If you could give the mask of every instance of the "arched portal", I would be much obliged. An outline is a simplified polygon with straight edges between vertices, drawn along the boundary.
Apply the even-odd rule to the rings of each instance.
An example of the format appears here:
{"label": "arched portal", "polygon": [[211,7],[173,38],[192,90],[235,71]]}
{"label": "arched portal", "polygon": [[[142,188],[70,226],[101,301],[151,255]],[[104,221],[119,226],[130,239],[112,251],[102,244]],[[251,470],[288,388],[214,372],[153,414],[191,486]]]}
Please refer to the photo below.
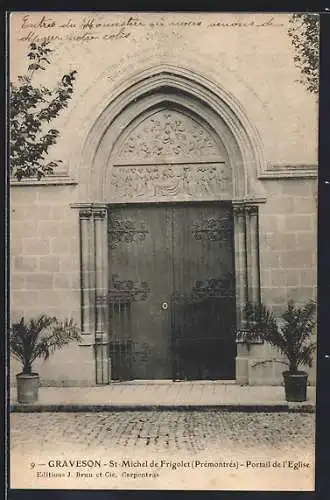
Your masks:
{"label": "arched portal", "polygon": [[[242,323],[244,306],[248,300],[257,301],[260,295],[258,235],[258,204],[261,200],[257,173],[262,162],[262,150],[257,134],[238,103],[226,92],[198,75],[178,68],[158,67],[144,72],[117,94],[96,121],[87,138],[82,152],[80,172],[80,202],[76,205],[80,215],[82,278],[82,323],[86,343],[96,344],[96,379],[98,383],[107,383],[113,378],[181,378],[234,378],[235,344],[234,332]],[[225,353],[222,359],[214,359],[214,352]],[[232,311],[231,319],[226,319],[226,311]],[[140,326],[132,333],[132,324]]]}

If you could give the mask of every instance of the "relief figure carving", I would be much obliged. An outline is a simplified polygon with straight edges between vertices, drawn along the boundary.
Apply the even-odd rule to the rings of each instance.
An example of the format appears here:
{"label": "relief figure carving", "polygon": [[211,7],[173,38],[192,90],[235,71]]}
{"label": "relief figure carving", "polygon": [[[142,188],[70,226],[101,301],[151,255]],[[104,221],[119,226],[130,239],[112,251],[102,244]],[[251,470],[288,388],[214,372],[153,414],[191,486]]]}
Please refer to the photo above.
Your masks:
{"label": "relief figure carving", "polygon": [[161,110],[147,118],[132,131],[126,139],[120,150],[119,158],[123,160],[132,158],[142,160],[163,157],[170,157],[180,159],[188,159],[199,158],[207,156],[219,156],[219,152],[218,147],[213,137],[203,126],[193,119],[185,114],[174,111]]}
{"label": "relief figure carving", "polygon": [[138,166],[134,167],[126,166],[114,167],[112,172],[111,185],[114,197],[118,199],[148,197],[146,198],[169,197],[175,197],[181,195],[188,197],[199,197],[224,194],[231,194],[232,190],[232,184],[230,168],[227,164],[219,163],[220,164],[186,165],[170,165]]}

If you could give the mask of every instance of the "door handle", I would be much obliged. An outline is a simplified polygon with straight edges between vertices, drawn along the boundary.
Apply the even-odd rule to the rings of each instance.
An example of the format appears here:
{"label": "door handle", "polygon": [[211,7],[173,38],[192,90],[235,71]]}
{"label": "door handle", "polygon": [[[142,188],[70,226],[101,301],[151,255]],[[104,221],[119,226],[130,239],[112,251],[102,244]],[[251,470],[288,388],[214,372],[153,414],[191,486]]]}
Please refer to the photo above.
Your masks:
{"label": "door handle", "polygon": [[161,307],[163,310],[167,310],[168,308],[168,303],[167,302],[163,302],[161,306]]}

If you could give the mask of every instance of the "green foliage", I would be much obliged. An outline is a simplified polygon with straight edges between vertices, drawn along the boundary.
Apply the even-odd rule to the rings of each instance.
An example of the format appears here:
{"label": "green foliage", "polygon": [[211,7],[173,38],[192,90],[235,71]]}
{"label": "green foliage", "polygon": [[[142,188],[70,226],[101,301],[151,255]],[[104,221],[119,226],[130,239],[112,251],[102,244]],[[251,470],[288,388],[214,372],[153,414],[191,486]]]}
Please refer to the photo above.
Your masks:
{"label": "green foliage", "polygon": [[79,331],[73,320],[66,319],[62,322],[58,321],[55,317],[50,317],[46,315],[42,315],[35,319],[30,319],[27,323],[23,317],[17,322],[13,324],[10,332],[9,343],[11,352],[14,358],[21,362],[23,366],[23,373],[30,374],[32,369],[33,362],[38,358],[48,359],[52,353],[73,341],[80,341],[80,336]]}
{"label": "green foliage", "polygon": [[278,321],[272,311],[262,304],[248,304],[245,309],[246,324],[241,332],[238,333],[238,338],[247,342],[256,341],[263,341],[270,344],[281,352],[288,360],[290,372],[296,373],[300,365],[312,366],[313,354],[316,349],[316,343],[311,341],[311,336],[314,330],[316,323],[315,315],[316,313],[316,302],[310,301],[302,307],[298,307],[291,299],[288,304],[287,308],[281,316],[282,321]]}
{"label": "green foliage", "polygon": [[289,28],[288,32],[295,52],[294,60],[300,70],[302,77],[300,81],[310,93],[318,94],[319,82],[319,17],[317,14],[305,13],[293,13],[289,20]]}
{"label": "green foliage", "polygon": [[75,79],[76,71],[65,74],[55,88],[51,90],[44,86],[37,87],[32,84],[33,76],[38,72],[46,70],[47,65],[51,64],[49,58],[52,51],[46,41],[38,45],[31,42],[28,56],[29,62],[27,74],[23,76],[18,76],[18,84],[10,83],[9,95],[10,159],[9,165],[10,174],[20,180],[24,177],[31,177],[35,176],[39,179],[47,174],[51,174],[62,160],[46,162],[46,158],[50,147],[55,144],[60,132],[54,128],[48,128],[48,124],[59,115],[62,110],[67,107],[73,93],[73,87]]}

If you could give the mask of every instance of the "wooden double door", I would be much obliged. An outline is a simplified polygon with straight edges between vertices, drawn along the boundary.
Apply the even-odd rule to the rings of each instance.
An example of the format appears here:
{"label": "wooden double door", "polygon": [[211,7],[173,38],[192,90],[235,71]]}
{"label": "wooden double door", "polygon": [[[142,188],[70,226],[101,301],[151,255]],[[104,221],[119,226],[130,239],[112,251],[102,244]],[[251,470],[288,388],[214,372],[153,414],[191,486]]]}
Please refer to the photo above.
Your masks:
{"label": "wooden double door", "polygon": [[109,304],[111,376],[113,380],[152,379],[196,380],[201,379],[235,379],[235,297],[232,205],[225,202],[210,203],[151,205],[117,205],[109,207],[108,243],[109,247]]}

